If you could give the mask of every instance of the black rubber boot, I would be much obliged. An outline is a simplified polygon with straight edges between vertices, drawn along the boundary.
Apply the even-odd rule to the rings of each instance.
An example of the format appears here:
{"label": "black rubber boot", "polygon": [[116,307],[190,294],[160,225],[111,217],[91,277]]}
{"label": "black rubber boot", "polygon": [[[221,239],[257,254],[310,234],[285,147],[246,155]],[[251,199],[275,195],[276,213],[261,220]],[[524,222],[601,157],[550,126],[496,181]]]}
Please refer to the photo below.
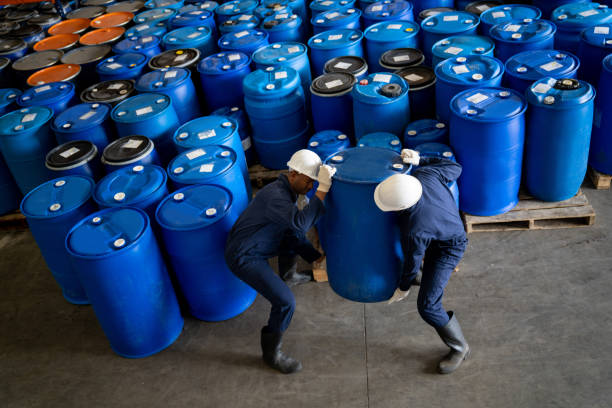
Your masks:
{"label": "black rubber boot", "polygon": [[264,327],[261,332],[261,344],[264,362],[270,367],[279,371],[284,374],[289,374],[299,372],[302,368],[301,362],[286,355],[281,351],[282,339],[282,333],[272,332],[266,332]]}
{"label": "black rubber boot", "polygon": [[279,275],[288,286],[294,286],[300,284],[309,282],[313,280],[313,275],[312,270],[308,271],[297,272],[297,256],[279,255],[278,260],[279,271]]}
{"label": "black rubber boot", "polygon": [[448,312],[450,320],[444,327],[437,329],[439,335],[445,344],[449,346],[452,350],[438,363],[438,371],[442,374],[449,374],[456,370],[469,355],[470,353],[470,348],[463,335],[460,325],[453,312]]}

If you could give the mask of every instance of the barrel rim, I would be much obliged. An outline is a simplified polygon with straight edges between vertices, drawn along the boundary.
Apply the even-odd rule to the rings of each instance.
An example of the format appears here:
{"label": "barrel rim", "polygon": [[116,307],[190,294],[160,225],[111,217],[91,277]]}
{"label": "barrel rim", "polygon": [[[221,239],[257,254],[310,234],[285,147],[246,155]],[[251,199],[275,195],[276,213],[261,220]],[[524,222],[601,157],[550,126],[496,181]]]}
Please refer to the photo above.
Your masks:
{"label": "barrel rim", "polygon": [[[92,178],[87,176],[81,175],[65,175],[67,176],[58,177],[47,181],[37,186],[27,193],[21,201],[20,206],[20,210],[22,214],[28,218],[40,220],[41,219],[53,219],[61,217],[71,213],[77,210],[85,203],[90,199],[93,193],[95,182]],[[30,214],[24,209],[24,204],[29,197],[34,193],[44,186],[48,184],[54,183],[58,181],[64,180],[67,178],[82,178],[90,183],[90,187],[88,195],[81,203],[73,208],[66,212],[55,213],[45,216],[40,215]]]}
{"label": "barrel rim", "polygon": [[141,166],[145,168],[152,168],[162,175],[162,182],[146,195],[141,197],[137,196],[138,199],[130,201],[125,201],[121,203],[117,203],[106,201],[99,197],[99,188],[102,188],[104,180],[110,180],[112,176],[118,176],[117,172],[126,172],[134,169],[126,166],[107,174],[98,181],[95,186],[92,197],[97,204],[104,207],[111,207],[115,208],[124,207],[131,207],[136,206],[147,200],[152,196],[159,192],[162,189],[167,187],[168,176],[165,169],[160,166],[153,164],[142,164]]}

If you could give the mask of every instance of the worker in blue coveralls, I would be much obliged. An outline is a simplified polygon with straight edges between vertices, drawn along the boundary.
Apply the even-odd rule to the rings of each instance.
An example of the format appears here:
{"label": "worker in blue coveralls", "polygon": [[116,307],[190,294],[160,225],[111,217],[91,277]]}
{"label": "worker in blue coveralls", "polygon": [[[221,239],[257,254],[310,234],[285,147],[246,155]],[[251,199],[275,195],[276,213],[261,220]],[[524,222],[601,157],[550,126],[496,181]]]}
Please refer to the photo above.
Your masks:
{"label": "worker in blue coveralls", "polygon": [[467,243],[465,231],[453,196],[447,184],[457,179],[461,173],[461,166],[451,160],[435,158],[420,158],[418,151],[405,149],[400,153],[404,162],[418,167],[410,175],[398,174],[391,176],[380,183],[375,189],[374,198],[376,205],[383,211],[397,211],[404,259],[403,269],[398,286],[389,303],[400,301],[407,296],[421,265],[424,260],[417,302],[419,314],[429,325],[433,326],[444,343],[450,347],[450,352],[438,363],[438,371],[444,375],[456,370],[469,355],[470,348],[464,337],[455,313],[444,309],[442,302],[443,292],[453,271],[463,256]]}
{"label": "worker in blue coveralls", "polygon": [[[280,175],[277,180],[260,190],[235,223],[229,234],[225,252],[226,262],[233,273],[267,299],[272,305],[268,323],[261,331],[261,344],[264,363],[285,374],[293,373],[302,369],[301,362],[284,354],[281,350],[281,342],[283,334],[290,324],[295,308],[295,300],[290,287],[272,270],[267,259],[280,255],[286,258],[297,254],[310,263],[317,261],[321,262],[324,258],[305,237],[306,232],[314,225],[324,212],[323,201],[331,185],[331,179],[336,169],[322,164],[318,154],[308,150],[301,150],[293,154],[288,163],[289,173]],[[315,179],[319,184],[316,193],[301,211],[296,204],[298,195],[305,194],[312,189]],[[297,266],[284,264],[279,274],[289,281],[301,281],[300,277],[294,280]]]}

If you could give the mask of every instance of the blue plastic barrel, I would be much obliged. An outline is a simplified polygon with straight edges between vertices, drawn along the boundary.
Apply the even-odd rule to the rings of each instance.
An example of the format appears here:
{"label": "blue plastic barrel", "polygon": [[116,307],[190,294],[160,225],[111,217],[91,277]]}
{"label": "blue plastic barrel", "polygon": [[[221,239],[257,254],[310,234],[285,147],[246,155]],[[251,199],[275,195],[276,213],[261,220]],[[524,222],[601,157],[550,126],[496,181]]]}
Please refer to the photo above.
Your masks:
{"label": "blue plastic barrel", "polygon": [[0,56],[5,57],[13,61],[25,56],[28,50],[28,45],[21,39],[17,39],[8,38],[4,39],[0,39]]}
{"label": "blue plastic barrel", "polygon": [[313,81],[310,87],[314,130],[318,132],[326,130],[338,130],[354,140],[353,115],[353,105],[351,92],[356,82],[354,75],[344,73],[329,73],[318,77]]}
{"label": "blue plastic barrel", "polygon": [[303,22],[309,21],[309,17],[307,9],[305,0],[262,0],[261,4],[271,9],[278,10],[287,9],[291,10],[301,18]]}
{"label": "blue plastic barrel", "polygon": [[575,56],[565,51],[549,50],[532,50],[519,53],[508,59],[505,64],[504,85],[509,88],[517,90],[519,93],[524,94],[527,88],[537,80],[545,77],[564,78],[576,78],[578,70],[581,65],[580,60]]}
{"label": "blue plastic barrel", "polygon": [[110,173],[121,168],[128,166],[132,167],[138,165],[146,165],[150,164],[157,165],[161,165],[158,154],[155,149],[154,142],[145,136],[139,135],[133,135],[120,138],[108,145],[103,151],[101,160],[107,173]]}
{"label": "blue plastic barrel", "polygon": [[479,18],[471,13],[459,11],[455,12],[443,12],[439,14],[431,16],[421,22],[422,50],[425,56],[427,65],[432,63],[432,47],[439,41],[451,36],[458,35],[464,35],[475,34],[479,23]]}
{"label": "blue plastic barrel", "polygon": [[252,13],[259,4],[258,0],[234,0],[223,3],[215,9],[216,21],[218,26],[231,17],[236,15]]}
{"label": "blue plastic barrel", "polygon": [[176,275],[180,289],[186,299],[190,312],[194,317],[206,321],[222,321],[236,316],[248,309],[258,293],[232,274],[226,264],[223,256],[226,239],[231,228],[245,207],[235,202],[233,195],[228,189],[214,185],[197,185],[184,188],[165,198],[157,209],[156,218],[161,228],[162,241]]}
{"label": "blue plastic barrel", "polygon": [[313,33],[318,34],[326,31],[340,29],[361,29],[360,19],[362,14],[359,9],[350,7],[322,12],[316,15],[314,15],[310,21],[313,28]]}
{"label": "blue plastic barrel", "polygon": [[142,134],[147,136],[155,143],[155,147],[162,163],[167,164],[176,153],[175,147],[172,142],[172,135],[179,125],[179,121],[170,97],[164,94],[150,93],[143,93],[129,98],[115,106],[111,113],[111,117],[115,124],[119,137]]}
{"label": "blue plastic barrel", "polygon": [[264,69],[268,67],[290,67],[296,70],[300,76],[302,86],[305,92],[310,86],[312,79],[309,61],[307,52],[308,50],[306,46],[300,43],[294,42],[283,42],[279,43],[274,43],[263,47],[257,50],[252,56],[253,61],[257,69]]}
{"label": "blue plastic barrel", "polygon": [[198,64],[198,69],[201,87],[205,96],[206,104],[209,112],[227,106],[236,106],[240,107],[244,106],[244,96],[242,88],[242,83],[245,76],[251,72],[250,64],[251,60],[249,56],[240,52],[222,52],[205,58]]}
{"label": "blue plastic barrel", "polygon": [[407,68],[421,65],[425,59],[422,51],[414,48],[395,48],[384,52],[380,57],[378,64],[383,71],[394,72]]}
{"label": "blue plastic barrel", "polygon": [[102,151],[110,141],[114,138],[115,132],[108,120],[111,109],[109,105],[96,103],[86,103],[84,104],[79,104],[65,110],[57,115],[53,121],[51,127],[59,143],[65,143],[71,141],[82,140],[86,140],[94,143],[99,151]]}
{"label": "blue plastic barrel", "polygon": [[386,21],[372,24],[364,31],[365,44],[368,66],[370,72],[377,72],[386,70],[379,63],[381,56],[388,50],[399,48],[418,48],[418,34],[420,30],[419,25],[411,21]]}
{"label": "blue plastic barrel", "polygon": [[147,64],[148,58],[144,54],[136,53],[125,53],[110,57],[97,64],[96,69],[100,81],[104,81],[124,79],[134,79],[140,76]]}
{"label": "blue plastic barrel", "polygon": [[396,74],[403,78],[407,84],[409,89],[410,117],[410,121],[435,117],[436,107],[436,76],[433,69],[426,66],[413,66],[395,72]]}
{"label": "blue plastic barrel", "polygon": [[17,103],[22,107],[37,106],[44,106],[53,110],[55,114],[59,114],[76,101],[75,94],[75,87],[73,83],[69,82],[52,82],[47,84],[36,86],[25,90],[17,99]]}
{"label": "blue plastic barrel", "polygon": [[578,56],[581,62],[580,75],[581,78],[595,85],[597,79],[599,78],[603,59],[612,52],[612,22],[609,23],[596,25],[585,30],[581,33],[580,44],[578,50]]}
{"label": "blue plastic barrel", "polygon": [[482,216],[496,215],[509,211],[518,203],[518,193],[520,185],[523,151],[525,136],[525,112],[527,105],[521,95],[511,89],[489,87],[485,88],[468,89],[456,95],[451,102],[450,143],[459,163],[464,167],[458,181],[460,193],[460,209],[470,214]]}
{"label": "blue plastic barrel", "polygon": [[553,49],[556,30],[555,25],[549,21],[545,20],[534,20],[526,19],[524,20],[515,20],[493,26],[490,30],[490,35],[495,42],[495,56],[504,63],[511,57],[523,51],[545,49]]}
{"label": "blue plastic barrel", "polygon": [[410,123],[407,125],[403,134],[403,144],[404,148],[413,149],[417,146],[428,143],[449,144],[448,127],[443,123],[433,119],[422,119]]}
{"label": "blue plastic barrel", "polygon": [[437,77],[436,88],[436,107],[437,117],[445,123],[450,123],[451,112],[450,103],[453,97],[460,92],[469,88],[492,87],[500,86],[504,71],[504,64],[499,60],[493,57],[473,55],[473,56],[462,57],[447,59],[436,66],[435,72]]}
{"label": "blue plastic barrel", "polygon": [[608,55],[602,62],[602,68],[598,84],[599,93],[596,99],[592,134],[589,157],[589,165],[596,170],[605,174],[612,175],[612,140],[609,135],[612,134],[612,92],[606,91],[612,89],[612,56]]}
{"label": "blue plastic barrel", "polygon": [[[430,143],[424,143],[414,147],[414,149],[420,153],[420,157],[425,158],[442,158],[457,162],[456,159],[449,146],[445,144],[432,142]],[[452,195],[457,206],[459,208],[460,203],[459,198],[459,189],[456,181],[451,181],[448,185],[449,190]]]}
{"label": "blue plastic barrel", "polygon": [[206,26],[188,26],[184,27],[178,28],[166,34],[163,38],[163,45],[165,50],[188,48],[194,48],[199,50],[202,58],[206,57],[216,52],[217,46],[210,28]]}
{"label": "blue plastic barrel", "polygon": [[551,20],[555,23],[558,29],[555,39],[554,47],[559,50],[568,51],[577,55],[580,42],[580,35],[582,31],[590,27],[611,22],[612,22],[612,11],[607,5],[593,2],[580,2],[567,4],[559,7],[554,10],[551,16]]}
{"label": "blue plastic barrel", "polygon": [[396,213],[379,211],[373,200],[374,190],[379,183],[393,174],[407,173],[411,166],[403,164],[400,155],[388,149],[363,147],[344,150],[331,157],[327,162],[337,169],[331,189],[325,200],[326,213],[323,220],[326,239],[324,248],[327,258],[327,271],[330,285],[337,294],[347,299],[359,302],[377,302],[387,300],[396,289],[401,269],[401,251],[399,247],[399,232]]}
{"label": "blue plastic barrel", "polygon": [[137,80],[135,87],[140,92],[151,92],[164,94],[170,97],[174,105],[178,107],[176,111],[180,123],[184,123],[197,117],[201,116],[201,111],[195,90],[194,84],[191,80],[191,73],[188,69],[182,68],[165,68],[160,70],[156,70],[143,75]]}
{"label": "blue plastic barrel", "polygon": [[398,153],[401,153],[402,145],[400,139],[395,135],[390,133],[384,132],[375,132],[364,135],[358,142],[357,147],[373,147],[380,148],[389,149]]}
{"label": "blue plastic barrel", "polygon": [[49,269],[62,290],[64,298],[69,302],[75,304],[89,304],[88,298],[76,272],[70,262],[69,256],[64,245],[65,238],[72,226],[84,217],[96,210],[96,206],[91,199],[94,186],[93,180],[87,177],[78,175],[68,175],[44,183],[34,189],[24,197],[20,207],[22,213],[25,217]]}
{"label": "blue plastic barrel", "polygon": [[224,21],[218,28],[221,35],[231,32],[240,31],[247,29],[252,29],[257,28],[260,22],[259,18],[253,14],[244,13],[246,14],[241,14],[235,15]]}
{"label": "blue plastic barrel", "polygon": [[314,0],[309,3],[309,8],[313,16],[326,11],[348,8],[355,8],[355,0]]}
{"label": "blue plastic barrel", "polygon": [[183,324],[177,300],[157,242],[153,234],[149,218],[144,211],[137,208],[117,207],[96,212],[78,222],[69,232],[65,242],[72,263],[92,305],[99,322],[114,351],[121,356],[131,358],[142,358],[156,353],[171,345],[180,334]]}
{"label": "blue plastic barrel", "polygon": [[533,5],[539,8],[543,12],[543,17],[548,19],[556,8],[569,3],[573,3],[588,2],[588,0],[532,0]]}
{"label": "blue plastic barrel", "polygon": [[526,98],[529,105],[529,112],[526,128],[527,132],[524,153],[524,182],[529,192],[535,197],[544,201],[561,201],[573,197],[578,191],[586,175],[593,118],[595,91],[593,87],[586,82],[573,79],[557,79],[548,77],[536,81],[526,92]]}
{"label": "blue plastic barrel", "polygon": [[[160,38],[169,30],[165,21],[155,21],[148,23],[135,25],[128,29],[125,33],[125,37],[129,39],[143,38],[145,37],[154,36]],[[118,42],[115,46],[119,44]]]}
{"label": "blue plastic barrel", "polygon": [[432,65],[434,68],[441,62],[449,58],[455,58],[463,56],[475,55],[494,56],[495,43],[491,38],[483,36],[469,35],[460,35],[443,39],[434,44],[432,48]]}
{"label": "blue plastic barrel", "polygon": [[112,47],[113,52],[117,54],[132,53],[140,53],[145,55],[150,59],[161,52],[160,43],[161,42],[160,37],[152,35],[147,35],[145,36],[133,36],[123,39]]}
{"label": "blue plastic barrel", "polygon": [[223,107],[216,110],[210,115],[215,116],[224,116],[233,119],[238,126],[238,131],[248,166],[256,163],[256,156],[254,147],[252,145],[251,133],[252,134],[249,122],[244,110],[239,107],[236,106],[232,107]]}
{"label": "blue plastic barrel", "polygon": [[177,10],[184,6],[184,0],[148,0],[145,4],[146,9],[164,8],[168,8]]}
{"label": "blue plastic barrel", "polygon": [[46,107],[33,106],[10,112],[0,118],[0,149],[15,181],[24,195],[51,177],[44,164],[45,154],[55,146],[55,139],[49,127],[53,114],[52,110]]}
{"label": "blue plastic barrel", "polygon": [[61,64],[67,64],[78,65],[82,68],[78,77],[77,89],[81,89],[85,88],[91,84],[98,82],[98,76],[96,72],[96,65],[102,60],[111,54],[112,46],[105,44],[98,45],[94,45],[79,47],[68,52],[61,57]]}
{"label": "blue plastic barrel", "polygon": [[308,27],[304,27],[304,23],[298,15],[284,11],[279,13],[275,13],[265,18],[262,23],[261,28],[268,33],[269,37],[268,40],[271,43],[286,42],[305,42],[306,37],[305,32]]}
{"label": "blue plastic barrel", "polygon": [[537,7],[525,4],[508,4],[490,8],[481,13],[480,16],[481,24],[480,22],[479,30],[482,35],[488,35],[491,28],[496,25],[516,20],[526,20],[524,19],[539,20],[542,16],[542,12]]}
{"label": "blue plastic barrel", "polygon": [[356,56],[342,56],[331,59],[324,64],[324,73],[347,73],[353,75],[358,81],[365,78],[368,73],[368,66],[366,61],[364,58]]}
{"label": "blue plastic barrel", "polygon": [[382,0],[369,5],[364,9],[363,16],[363,27],[365,29],[372,25],[380,22],[397,21],[414,21],[413,6],[411,2],[402,0]]}
{"label": "blue plastic barrel", "polygon": [[269,6],[262,5],[258,6],[253,12],[262,22],[268,17],[272,16],[278,13],[282,13],[293,14],[294,12],[290,7],[283,5],[279,2]]}
{"label": "blue plastic barrel", "polygon": [[178,48],[176,49],[172,49],[165,51],[149,60],[148,67],[152,70],[167,68],[187,68],[193,71],[197,65],[197,64],[200,59],[200,53],[198,49],[192,48]]}
{"label": "blue plastic barrel", "polygon": [[126,99],[134,94],[134,80],[115,80],[113,81],[104,81],[93,85],[82,91],[80,95],[81,101],[87,103],[104,103],[113,106]]}
{"label": "blue plastic barrel", "polygon": [[134,16],[133,20],[132,20],[134,24],[150,24],[154,23],[163,22],[169,27],[170,21],[173,17],[177,15],[177,11],[170,8],[154,8],[142,12]]}
{"label": "blue plastic barrel", "polygon": [[53,174],[53,178],[71,175],[80,175],[89,177],[95,181],[99,180],[103,174],[102,166],[97,147],[89,141],[79,140],[65,143],[51,150],[46,156],[45,165]]}
{"label": "blue plastic barrel", "polygon": [[316,153],[320,157],[322,162],[324,162],[329,158],[339,152],[351,147],[351,143],[349,137],[345,134],[337,130],[325,130],[316,133],[308,140],[308,149]]}
{"label": "blue plastic barrel", "polygon": [[326,62],[336,57],[347,56],[351,56],[364,57],[362,45],[363,32],[353,29],[340,29],[338,30],[332,30],[315,35],[308,40],[308,45],[311,54],[310,58],[314,76],[319,76],[323,74]]}
{"label": "blue plastic barrel", "polygon": [[223,51],[241,52],[250,56],[259,48],[268,44],[268,36],[267,32],[257,29],[252,29],[248,30],[244,30],[225,34],[219,39],[218,44],[219,48]]}
{"label": "blue plastic barrel", "polygon": [[374,132],[386,132],[394,134],[401,134],[409,121],[410,115],[410,110],[408,94],[408,87],[405,81],[398,75],[390,73],[369,74],[368,77],[355,85],[352,92],[353,100],[353,113],[355,132],[355,137],[357,141],[366,134]]}
{"label": "blue plastic barrel", "polygon": [[4,114],[17,109],[16,102],[18,98],[22,93],[22,91],[16,88],[5,88],[0,90],[0,115],[4,115]]}
{"label": "blue plastic barrel", "polygon": [[[418,0],[412,2],[414,7],[413,13],[417,16],[416,21],[420,24],[427,18],[444,12],[451,11],[455,11],[453,1],[445,0]],[[446,7],[439,7],[435,6],[437,4],[443,4],[446,3]],[[418,3],[425,4],[425,7],[424,7]],[[435,4],[432,7],[431,4]]]}
{"label": "blue plastic barrel", "polygon": [[303,131],[278,140],[262,139],[257,139],[253,136],[253,142],[261,164],[268,169],[282,170],[287,168],[287,163],[293,153],[306,147],[308,139],[311,134],[310,128],[307,126]]}
{"label": "blue plastic barrel", "polygon": [[179,10],[184,11],[191,11],[193,6],[193,10],[197,9],[202,10],[207,10],[213,12],[218,7],[219,3],[209,0],[204,1],[196,0],[186,0],[185,5]]}
{"label": "blue plastic barrel", "polygon": [[198,9],[197,10],[193,10],[182,12],[173,17],[170,21],[170,30],[182,27],[191,26],[208,26],[214,34],[217,30],[217,25],[216,25],[213,12],[208,10]]}

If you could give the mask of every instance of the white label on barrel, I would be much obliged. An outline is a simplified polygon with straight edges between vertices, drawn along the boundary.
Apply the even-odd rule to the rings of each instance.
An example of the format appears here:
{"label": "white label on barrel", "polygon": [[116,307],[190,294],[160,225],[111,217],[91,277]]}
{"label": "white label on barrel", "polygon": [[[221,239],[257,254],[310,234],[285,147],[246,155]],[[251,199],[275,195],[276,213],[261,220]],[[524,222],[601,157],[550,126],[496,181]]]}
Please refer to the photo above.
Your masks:
{"label": "white label on barrel", "polygon": [[540,66],[540,68],[544,69],[544,70],[549,72],[563,67],[563,65],[555,61],[553,61],[551,62]]}
{"label": "white label on barrel", "polygon": [[328,6],[333,4],[333,2],[331,1],[325,1],[320,3],[322,4],[320,5]]}
{"label": "white label on barrel", "polygon": [[548,85],[543,83],[539,83],[541,84],[538,84],[532,88],[533,92],[542,94],[546,94],[551,88],[552,87]]}
{"label": "white label on barrel", "polygon": [[295,46],[288,48],[288,52],[291,53],[296,53],[300,51],[300,47],[296,46]]}
{"label": "white label on barrel", "polygon": [[87,120],[92,117],[96,114],[96,112],[95,110],[91,110],[86,113],[80,116],[79,119],[82,120]]}
{"label": "white label on barrel", "polygon": [[274,18],[277,19],[285,19],[289,17],[289,14],[287,13],[281,13],[283,14],[279,14]]}
{"label": "white label on barrel", "polygon": [[143,142],[142,140],[134,139],[130,139],[120,147],[128,149],[134,149],[139,147]]}
{"label": "white label on barrel", "polygon": [[37,114],[38,113],[30,113],[32,114],[27,114],[23,117],[21,122],[24,123],[30,122],[34,120],[36,118]]}
{"label": "white label on barrel", "polygon": [[347,69],[353,65],[351,63],[343,62],[340,61],[333,66],[336,68],[343,69]]}
{"label": "white label on barrel", "polygon": [[497,19],[498,18],[502,18],[506,16],[505,12],[501,11],[497,11],[499,12],[493,12],[492,14],[493,18]]}
{"label": "white label on barrel", "polygon": [[245,138],[247,139],[242,140],[242,146],[244,151],[248,150],[251,146],[251,138],[249,137]]}
{"label": "white label on barrel", "polygon": [[452,54],[452,55],[456,55],[462,52],[463,50],[462,48],[456,47],[451,47],[453,46],[449,47],[445,50],[445,53]]}
{"label": "white label on barrel", "polygon": [[188,58],[188,55],[186,54],[183,54],[179,55],[174,58],[174,62],[180,62]]}
{"label": "white label on barrel", "polygon": [[153,110],[151,106],[148,106],[143,108],[135,110],[136,115],[138,116],[153,112]]}
{"label": "white label on barrel", "polygon": [[611,32],[610,31],[609,27],[595,27],[594,29],[594,33],[597,34],[602,34],[607,35]]}
{"label": "white label on barrel", "polygon": [[143,25],[136,27],[135,28],[136,31],[141,31],[145,30],[149,28],[149,25],[145,24],[146,25]]}
{"label": "white label on barrel", "polygon": [[489,97],[485,95],[480,93],[477,93],[471,96],[472,97],[467,98],[468,101],[472,103],[477,104],[486,100],[490,98]]}
{"label": "white label on barrel", "polygon": [[189,14],[194,15],[200,15],[204,12],[202,11],[193,11]]}
{"label": "white label on barrel", "polygon": [[230,62],[235,61],[240,59],[240,55],[238,54],[230,54],[229,56],[228,54],[228,59]]}
{"label": "white label on barrel", "polygon": [[599,14],[600,13],[596,10],[587,10],[585,11],[579,13],[579,14],[584,17],[588,17],[590,16]]}
{"label": "white label on barrel", "polygon": [[199,36],[202,34],[199,32],[195,32],[191,34],[186,37],[189,38],[191,39]]}
{"label": "white label on barrel", "polygon": [[51,87],[50,85],[46,85],[38,88],[35,88],[35,92],[37,93],[44,92],[52,88]]}
{"label": "white label on barrel", "polygon": [[457,15],[454,15],[450,16],[445,16],[443,17],[443,21],[457,21],[459,20],[459,16]]}
{"label": "white label on barrel", "polygon": [[389,83],[392,77],[391,75],[385,74],[375,74],[373,80],[375,82],[380,82]]}
{"label": "white label on barrel", "polygon": [[143,37],[141,40],[142,43],[147,43],[153,41],[153,37]]}
{"label": "white label on barrel", "polygon": [[199,172],[204,172],[208,173],[212,172],[214,168],[214,164],[210,163],[212,164],[204,164],[200,166],[200,168]]}
{"label": "white label on barrel", "polygon": [[487,5],[480,5],[475,7],[480,11],[484,11],[489,9],[490,7]]}
{"label": "white label on barrel", "polygon": [[507,26],[506,27],[504,31],[509,32],[515,32],[519,31],[521,27],[520,25],[511,24]]}
{"label": "white label on barrel", "polygon": [[384,7],[380,5],[376,5],[371,7],[371,11],[375,12],[377,11],[381,11],[383,8]]}
{"label": "white label on barrel", "polygon": [[173,71],[169,71],[165,73],[164,78],[165,79],[172,78],[176,77],[178,71],[174,70]]}
{"label": "white label on barrel", "polygon": [[452,68],[455,73],[457,74],[461,74],[470,72],[469,68],[465,65],[460,65]]}
{"label": "white label on barrel", "polygon": [[410,56],[408,55],[398,55],[393,57],[394,62],[399,62],[408,61],[410,60]]}
{"label": "white label on barrel", "polygon": [[239,17],[239,20],[242,21],[246,21],[251,19],[252,17],[252,15],[243,15]]}
{"label": "white label on barrel", "polygon": [[398,30],[402,28],[402,25],[400,24],[391,24],[387,26],[387,29],[394,30]]}
{"label": "white label on barrel", "polygon": [[123,67],[123,65],[116,63],[112,63],[108,65],[107,66],[108,69],[117,70],[115,69],[119,68]]}
{"label": "white label on barrel", "polygon": [[325,84],[328,89],[337,87],[343,84],[344,83],[340,80],[335,80],[327,82]]}
{"label": "white label on barrel", "polygon": [[67,158],[72,156],[80,151],[81,150],[75,147],[73,147],[59,154],[64,158]]}
{"label": "white label on barrel", "polygon": [[332,41],[339,40],[343,38],[343,34],[339,34],[335,35],[330,35],[328,36],[328,40]]}
{"label": "white label on barrel", "polygon": [[404,77],[404,78],[411,82],[416,82],[422,80],[423,78],[422,76],[415,74],[410,74],[405,76]]}
{"label": "white label on barrel", "polygon": [[115,83],[110,85],[109,85],[107,89],[110,90],[117,90],[123,88],[123,83]]}
{"label": "white label on barrel", "polygon": [[249,32],[247,31],[243,31],[236,33],[234,36],[237,38],[241,38],[249,34]]}
{"label": "white label on barrel", "polygon": [[276,72],[275,75],[275,79],[283,79],[287,78],[287,73],[286,71],[282,71],[280,72]]}
{"label": "white label on barrel", "polygon": [[200,157],[206,154],[205,150],[201,149],[196,149],[198,150],[195,150],[186,154],[187,158],[190,160]]}
{"label": "white label on barrel", "polygon": [[214,129],[209,129],[211,130],[208,130],[198,133],[198,137],[200,140],[209,138],[217,135]]}

